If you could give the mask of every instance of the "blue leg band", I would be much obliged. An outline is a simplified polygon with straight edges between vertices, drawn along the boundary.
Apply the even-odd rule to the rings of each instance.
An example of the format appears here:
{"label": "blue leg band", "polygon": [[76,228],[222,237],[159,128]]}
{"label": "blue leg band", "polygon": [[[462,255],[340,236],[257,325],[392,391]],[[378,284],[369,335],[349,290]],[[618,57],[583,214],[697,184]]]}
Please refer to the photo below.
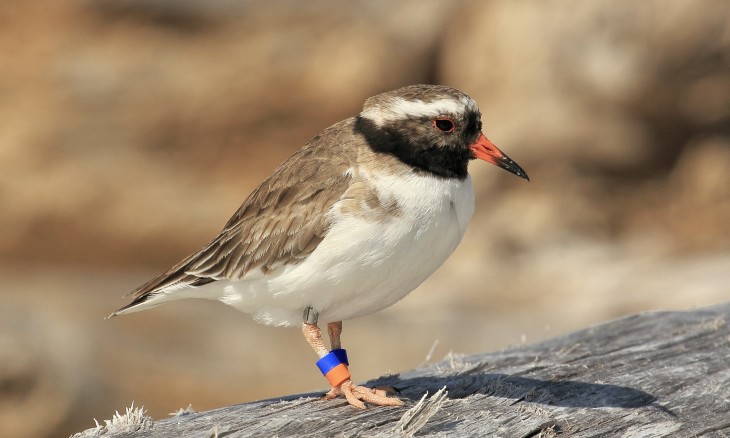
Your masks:
{"label": "blue leg band", "polygon": [[331,352],[332,354],[333,352],[340,362],[340,363],[344,363],[344,364],[349,366],[349,363],[346,351],[345,349],[340,348],[338,349],[332,350]]}
{"label": "blue leg band", "polygon": [[333,387],[337,387],[347,380],[351,378],[347,365],[347,356],[344,349],[337,349],[330,352],[316,362],[317,366]]}
{"label": "blue leg band", "polygon": [[329,352],[329,353],[320,359],[316,363],[317,367],[319,368],[322,374],[326,376],[329,371],[330,371],[341,363],[339,359],[333,352]]}

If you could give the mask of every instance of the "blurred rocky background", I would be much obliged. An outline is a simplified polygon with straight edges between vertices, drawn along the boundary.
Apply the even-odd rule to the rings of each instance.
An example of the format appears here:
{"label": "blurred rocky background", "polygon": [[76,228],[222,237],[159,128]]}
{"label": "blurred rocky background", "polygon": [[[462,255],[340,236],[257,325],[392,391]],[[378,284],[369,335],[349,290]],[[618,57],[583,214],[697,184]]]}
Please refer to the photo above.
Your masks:
{"label": "blurred rocky background", "polygon": [[441,83],[462,89],[480,102],[487,135],[531,174],[529,184],[493,167],[474,163],[471,168],[478,194],[476,215],[460,248],[439,272],[405,300],[380,314],[345,323],[344,337],[358,381],[409,368],[450,353],[481,352],[538,340],[636,311],[691,308],[730,300],[730,4],[724,0],[615,2],[610,0],[438,1],[335,1],[43,0],[0,4],[0,436],[61,436],[90,427],[134,401],[158,418],[189,404],[197,410],[326,387],[313,364],[315,358],[297,330],[259,327],[244,315],[214,302],[181,302],[107,321],[102,318],[128,301],[120,297],[199,247],[217,232],[243,199],[275,166],[324,127],[359,111],[365,97],[409,83]]}

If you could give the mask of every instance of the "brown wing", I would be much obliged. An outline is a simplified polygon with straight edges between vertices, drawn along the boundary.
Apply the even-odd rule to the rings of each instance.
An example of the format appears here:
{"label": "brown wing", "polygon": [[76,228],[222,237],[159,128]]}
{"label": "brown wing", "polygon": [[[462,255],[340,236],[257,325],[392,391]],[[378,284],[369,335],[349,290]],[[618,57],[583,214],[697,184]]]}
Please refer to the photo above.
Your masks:
{"label": "brown wing", "polygon": [[298,263],[314,250],[324,237],[329,225],[326,213],[345,191],[350,179],[344,175],[345,166],[333,166],[332,162],[313,156],[312,150],[306,150],[295,160],[290,160],[252,194],[226,225],[222,233],[200,252],[187,264],[186,271],[195,276],[216,279],[240,279],[253,269],[261,269],[265,274],[286,264]]}
{"label": "brown wing", "polygon": [[318,246],[330,225],[326,214],[333,204],[339,200],[349,185],[350,177],[345,173],[350,164],[346,154],[332,154],[323,145],[317,144],[318,136],[313,142],[296,153],[276,169],[273,174],[252,193],[228,222],[218,236],[202,249],[184,260],[162,275],[141,286],[131,293],[136,299],[119,312],[144,302],[151,295],[177,287],[198,286],[222,279],[241,279],[256,269],[266,274],[286,264],[299,263]]}

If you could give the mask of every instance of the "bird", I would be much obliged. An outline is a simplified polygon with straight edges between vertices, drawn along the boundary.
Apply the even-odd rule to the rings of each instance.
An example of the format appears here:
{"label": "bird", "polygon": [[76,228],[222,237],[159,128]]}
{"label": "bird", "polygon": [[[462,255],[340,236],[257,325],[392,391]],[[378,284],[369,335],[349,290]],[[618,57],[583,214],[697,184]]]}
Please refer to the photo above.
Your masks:
{"label": "bird", "polygon": [[[467,164],[478,158],[530,181],[526,172],[482,134],[481,114],[476,101],[463,92],[449,86],[420,84],[402,87],[367,98],[360,113],[324,129],[280,165],[245,200],[217,235],[199,250],[130,293],[134,299],[109,317],[135,312],[179,299],[198,298],[218,300],[252,316],[257,323],[273,326],[300,327],[305,338],[319,358],[317,365],[332,386],[323,398],[332,399],[342,396],[354,407],[364,408],[366,403],[379,406],[398,406],[404,403],[390,391],[355,385],[349,372],[349,361],[341,343],[342,321],[372,314],[388,307],[405,297],[440,267],[460,243],[475,209],[475,195]],[[326,324],[331,349],[326,348],[320,326]]]}

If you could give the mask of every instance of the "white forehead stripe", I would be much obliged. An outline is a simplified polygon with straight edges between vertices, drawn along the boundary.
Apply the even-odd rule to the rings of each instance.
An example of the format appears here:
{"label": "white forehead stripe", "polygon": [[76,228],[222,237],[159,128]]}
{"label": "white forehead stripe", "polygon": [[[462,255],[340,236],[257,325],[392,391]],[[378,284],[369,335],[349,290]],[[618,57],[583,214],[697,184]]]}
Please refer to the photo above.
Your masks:
{"label": "white forehead stripe", "polygon": [[465,109],[474,111],[478,111],[477,104],[470,98],[465,96],[457,99],[441,99],[429,102],[418,100],[408,100],[398,97],[391,99],[387,106],[383,108],[379,106],[367,108],[361,112],[361,116],[372,121],[378,126],[382,126],[385,122],[406,119],[410,117],[436,117],[442,115],[451,115],[458,117],[464,114]]}

